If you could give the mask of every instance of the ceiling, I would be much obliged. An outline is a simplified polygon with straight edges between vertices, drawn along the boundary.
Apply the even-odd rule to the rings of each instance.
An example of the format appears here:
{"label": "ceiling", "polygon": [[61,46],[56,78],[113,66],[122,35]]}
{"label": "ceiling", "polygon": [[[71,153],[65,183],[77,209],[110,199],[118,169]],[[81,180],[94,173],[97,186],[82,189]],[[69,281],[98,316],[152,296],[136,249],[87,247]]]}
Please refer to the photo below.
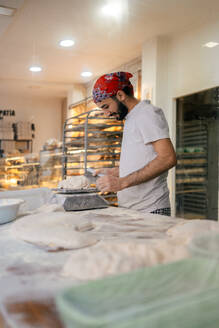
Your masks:
{"label": "ceiling", "polygon": [[[0,5],[17,8],[16,14],[12,17],[0,16],[0,93],[37,95],[42,96],[52,96],[62,98],[66,96],[68,91],[74,83],[86,83],[90,80],[82,78],[79,74],[84,70],[89,70],[93,72],[93,78],[140,56],[142,45],[147,39],[159,35],[170,35],[189,30],[194,27],[211,21],[219,15],[219,0],[213,0],[73,0],[0,0]],[[101,11],[103,5],[115,2],[121,4],[122,12],[121,17],[104,16]],[[71,48],[61,48],[58,44],[59,40],[73,38],[76,44]],[[43,67],[43,71],[39,73],[31,73],[28,67],[33,64],[39,64]]]}

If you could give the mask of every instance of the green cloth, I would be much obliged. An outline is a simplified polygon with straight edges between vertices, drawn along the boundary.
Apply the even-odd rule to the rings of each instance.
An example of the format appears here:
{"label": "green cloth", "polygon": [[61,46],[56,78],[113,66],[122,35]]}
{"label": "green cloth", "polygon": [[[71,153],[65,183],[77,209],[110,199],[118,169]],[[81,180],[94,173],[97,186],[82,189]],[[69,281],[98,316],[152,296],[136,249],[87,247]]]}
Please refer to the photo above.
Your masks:
{"label": "green cloth", "polygon": [[97,328],[101,327],[114,328],[219,328],[219,263],[215,260],[196,258],[188,259],[164,265],[158,265],[154,267],[145,268],[137,271],[108,278],[94,281],[65,290],[57,298],[57,304],[61,315],[67,327],[82,328]]}

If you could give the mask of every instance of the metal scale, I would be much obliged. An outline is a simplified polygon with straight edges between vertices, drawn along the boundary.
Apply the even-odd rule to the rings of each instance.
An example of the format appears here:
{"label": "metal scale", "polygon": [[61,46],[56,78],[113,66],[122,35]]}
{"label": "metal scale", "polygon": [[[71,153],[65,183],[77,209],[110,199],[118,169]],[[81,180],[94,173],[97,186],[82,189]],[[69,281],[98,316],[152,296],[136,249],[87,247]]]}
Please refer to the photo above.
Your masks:
{"label": "metal scale", "polygon": [[[96,109],[88,112],[77,115],[66,120],[64,124],[63,134],[62,163],[62,178],[65,179],[69,169],[68,165],[69,157],[71,160],[71,153],[68,148],[72,147],[72,153],[78,153],[83,155],[83,168],[78,168],[80,174],[86,176],[95,186],[96,179],[98,178],[92,176],[91,169],[87,168],[88,160],[88,154],[100,154],[98,142],[101,138],[97,138],[94,131],[94,137],[92,138],[88,135],[91,131],[90,127],[99,128],[109,127],[113,125],[99,123],[92,125],[87,122],[93,119],[97,120],[99,119],[103,120],[102,111]],[[58,200],[63,206],[66,211],[76,211],[105,208],[110,205],[107,200],[102,197],[98,189],[94,188],[89,188],[87,189],[53,189],[56,191]],[[84,133],[84,137],[69,137],[70,132],[80,132]],[[89,147],[89,140],[92,140],[95,145]],[[92,117],[90,113],[97,112],[97,116]],[[121,123],[116,122],[116,126],[122,126]],[[107,139],[102,137],[102,143]],[[112,164],[112,167],[115,166],[115,160]],[[113,147],[117,149],[118,145],[117,144]],[[107,119],[107,121],[114,121],[111,119]],[[75,120],[76,124],[72,124]],[[82,122],[82,124],[78,124],[78,122]],[[88,152],[92,150],[92,153]],[[110,147],[106,145],[105,147]]]}
{"label": "metal scale", "polygon": [[92,189],[79,189],[71,190],[69,189],[57,190],[57,197],[59,201],[63,206],[66,212],[67,211],[76,211],[105,208],[109,206],[108,202],[100,195],[98,193],[98,189],[94,189],[90,188]]}

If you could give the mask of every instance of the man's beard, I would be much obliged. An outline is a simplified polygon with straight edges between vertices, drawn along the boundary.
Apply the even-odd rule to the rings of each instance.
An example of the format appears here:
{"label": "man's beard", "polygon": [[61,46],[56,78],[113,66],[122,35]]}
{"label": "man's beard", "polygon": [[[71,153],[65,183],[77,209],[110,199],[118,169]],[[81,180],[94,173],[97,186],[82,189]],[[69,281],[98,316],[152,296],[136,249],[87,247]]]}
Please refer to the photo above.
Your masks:
{"label": "man's beard", "polygon": [[112,97],[117,104],[117,112],[111,113],[110,117],[111,116],[113,116],[118,120],[122,120],[120,121],[124,120],[124,119],[128,113],[128,109],[126,105],[125,105],[121,102],[115,97]]}

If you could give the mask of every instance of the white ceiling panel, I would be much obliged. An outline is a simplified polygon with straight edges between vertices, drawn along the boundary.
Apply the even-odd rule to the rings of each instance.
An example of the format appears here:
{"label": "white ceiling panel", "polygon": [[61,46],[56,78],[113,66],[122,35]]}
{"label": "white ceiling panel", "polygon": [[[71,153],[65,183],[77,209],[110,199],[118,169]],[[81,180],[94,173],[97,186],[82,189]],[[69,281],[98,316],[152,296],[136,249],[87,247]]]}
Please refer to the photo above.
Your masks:
{"label": "white ceiling panel", "polygon": [[[10,6],[18,9],[14,17],[8,18],[0,16],[0,77],[2,86],[5,82],[4,91],[16,92],[14,86],[19,82],[24,86],[20,89],[25,90],[31,81],[35,81],[39,84],[42,83],[42,89],[46,90],[48,84],[48,95],[56,95],[63,98],[63,91],[67,91],[70,85],[74,83],[83,83],[84,81],[80,74],[83,69],[91,70],[96,76],[121,65],[141,55],[142,44],[149,38],[159,35],[170,35],[191,29],[191,28],[215,19],[219,16],[219,0],[100,0],[10,0],[0,1],[0,5]],[[103,5],[112,4],[121,4],[122,11],[120,17],[104,16],[101,12]],[[61,48],[58,44],[59,40],[72,38],[75,42],[75,46],[71,48]],[[40,64],[44,70],[38,75],[29,72],[28,67],[33,64]],[[53,86],[49,83],[55,83],[55,92],[51,91]],[[9,84],[8,81],[16,81]],[[31,91],[27,88],[26,92]]]}

